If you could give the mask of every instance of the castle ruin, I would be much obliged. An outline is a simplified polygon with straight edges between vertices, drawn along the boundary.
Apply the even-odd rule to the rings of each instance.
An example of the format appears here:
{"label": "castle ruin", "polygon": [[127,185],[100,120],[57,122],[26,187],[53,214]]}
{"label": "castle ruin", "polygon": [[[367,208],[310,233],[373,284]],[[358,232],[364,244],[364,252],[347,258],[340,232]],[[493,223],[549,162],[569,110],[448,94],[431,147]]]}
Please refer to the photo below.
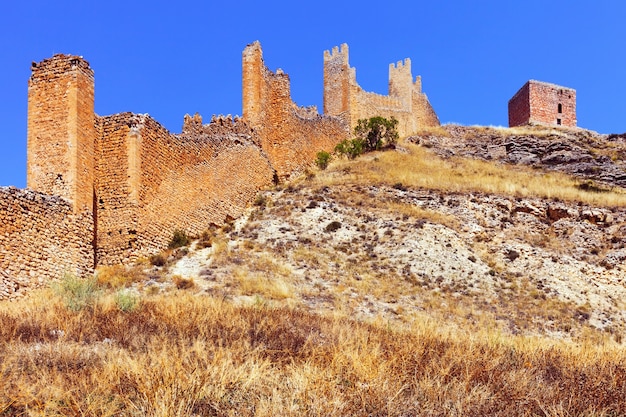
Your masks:
{"label": "castle ruin", "polygon": [[365,119],[376,115],[388,118],[395,117],[398,121],[398,132],[401,137],[416,133],[420,127],[438,126],[440,122],[427,97],[422,91],[421,80],[419,76],[413,81],[410,58],[389,66],[389,94],[385,96],[363,90],[356,81],[356,69],[349,66],[349,52],[347,43],[337,47],[324,52],[324,114],[342,117],[352,129],[356,126],[359,119]]}
{"label": "castle ruin", "polygon": [[549,83],[534,80],[530,80],[510,99],[508,105],[509,127],[531,124],[540,124],[557,126],[576,127],[577,123],[576,114],[576,90]]}
{"label": "castle ruin", "polygon": [[94,74],[87,61],[77,56],[59,54],[32,65],[28,88],[27,190],[0,186],[0,299],[14,298],[30,288],[40,286],[67,273],[83,276],[90,274],[96,266],[129,262],[164,249],[177,228],[197,236],[212,224],[220,225],[241,215],[260,189],[302,172],[309,167],[320,150],[332,151],[336,144],[349,136],[358,119],[376,116],[397,117],[401,136],[413,133],[420,127],[440,124],[419,84],[419,78],[413,84],[409,60],[390,67],[389,97],[363,92],[356,82],[355,69],[348,66],[347,45],[324,54],[324,115],[311,107],[299,107],[291,100],[289,76],[281,71],[272,72],[264,65],[260,43],[256,42],[245,47],[242,57],[243,117],[219,116],[204,124],[200,115],[185,116],[181,133],[173,134],[148,115],[128,113],[100,116],[94,113]]}

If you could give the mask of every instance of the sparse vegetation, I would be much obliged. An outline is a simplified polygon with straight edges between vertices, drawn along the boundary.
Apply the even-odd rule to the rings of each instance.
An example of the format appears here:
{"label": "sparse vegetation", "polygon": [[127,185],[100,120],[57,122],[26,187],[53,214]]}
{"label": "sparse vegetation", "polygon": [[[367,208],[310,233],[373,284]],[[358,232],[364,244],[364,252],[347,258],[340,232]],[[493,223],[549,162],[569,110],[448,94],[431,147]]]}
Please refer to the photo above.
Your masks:
{"label": "sparse vegetation", "polygon": [[324,151],[320,151],[316,154],[316,158],[315,162],[319,169],[324,170],[328,167],[328,163],[329,165],[331,158],[331,154],[328,152]]}
{"label": "sparse vegetation", "polygon": [[[612,248],[624,249],[623,221],[596,226],[593,213],[580,223],[566,216],[572,206],[576,216],[586,211],[585,204],[626,205],[626,197],[618,188],[597,191],[568,176],[453,157],[439,158],[426,148],[403,143],[401,152],[371,153],[356,161],[338,161],[316,176],[259,194],[246,225],[231,222],[208,230],[192,245],[167,250],[136,266],[99,268],[92,288],[63,282],[53,290],[39,290],[26,299],[0,306],[0,416],[27,415],[139,416],[410,415],[483,415],[605,416],[626,414],[626,354],[623,349],[624,319],[619,281],[601,309],[594,288],[608,283],[595,279],[601,268],[600,258]],[[537,213],[541,204],[561,206],[553,219]],[[176,269],[197,260],[205,262],[195,275]],[[576,248],[576,232],[591,242],[583,248]],[[536,273],[535,259],[545,271],[558,270],[556,275]],[[604,211],[623,220],[623,208]],[[188,252],[197,258],[175,263]],[[587,286],[567,288],[574,280]]]}
{"label": "sparse vegetation", "polygon": [[56,294],[61,297],[65,306],[73,311],[79,311],[93,306],[96,297],[97,287],[97,278],[80,278],[71,274],[67,274],[54,286]]}
{"label": "sparse vegetation", "polygon": [[579,180],[570,176],[555,172],[546,173],[542,171],[535,171],[530,167],[502,165],[474,159],[455,157],[444,159],[436,155],[428,149],[407,143],[403,145],[409,153],[391,152],[384,152],[370,158],[362,158],[357,162],[341,160],[316,178],[319,185],[345,184],[347,180],[354,184],[391,184],[400,183],[406,187],[419,187],[450,192],[480,192],[527,197],[540,197],[560,199],[568,201],[578,201],[605,206],[626,206],[626,192],[617,188],[600,193],[581,189]]}
{"label": "sparse vegetation", "polygon": [[168,246],[169,249],[174,249],[186,246],[190,244],[190,238],[184,230],[178,229],[174,231],[172,238],[169,243]]}
{"label": "sparse vegetation", "polygon": [[324,415],[328,416],[371,415],[403,416],[408,415],[623,415],[626,411],[626,356],[622,348],[600,345],[549,342],[529,337],[506,337],[488,330],[468,334],[426,319],[405,330],[392,329],[385,323],[363,324],[344,317],[323,317],[300,310],[268,307],[262,304],[241,308],[220,300],[183,293],[176,297],[155,296],[144,302],[130,315],[116,308],[95,310],[88,315],[72,312],[44,292],[27,301],[0,306],[0,363],[0,415],[73,415],[94,416],[133,415],[166,416],[217,415],[264,416],[289,415]]}

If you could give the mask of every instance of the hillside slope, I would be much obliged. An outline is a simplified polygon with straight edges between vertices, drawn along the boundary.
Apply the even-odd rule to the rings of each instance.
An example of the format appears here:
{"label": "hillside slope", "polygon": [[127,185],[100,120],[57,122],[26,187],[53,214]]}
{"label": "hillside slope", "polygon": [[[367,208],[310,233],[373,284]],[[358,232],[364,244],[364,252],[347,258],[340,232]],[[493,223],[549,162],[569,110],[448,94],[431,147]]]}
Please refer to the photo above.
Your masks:
{"label": "hillside slope", "polygon": [[[327,170],[280,188],[260,194],[254,207],[232,227],[215,231],[212,247],[196,250],[169,267],[167,273],[192,280],[204,291],[241,302],[268,301],[320,311],[340,310],[363,320],[379,319],[407,323],[424,314],[465,325],[496,326],[512,333],[538,333],[577,338],[587,328],[603,330],[620,339],[626,325],[624,267],[626,256],[626,195],[618,188],[604,190],[598,182],[590,191],[589,182],[546,174],[537,168],[512,172],[510,165],[464,166],[462,160],[440,159],[447,151],[442,141],[433,146],[433,135],[421,138],[430,141],[429,149],[408,145],[389,152],[368,155],[354,161],[338,161]],[[419,184],[435,177],[435,184]],[[418,174],[422,178],[416,182],[410,176]],[[419,172],[425,168],[431,175]]]}
{"label": "hillside slope", "polygon": [[[483,146],[470,139],[486,129],[449,126],[429,131],[387,151],[368,154],[353,161],[334,160],[326,171],[312,171],[298,180],[261,192],[243,217],[223,226],[212,227],[190,243],[180,230],[171,240],[177,246],[130,266],[101,267],[91,281],[68,277],[21,300],[0,304],[0,416],[68,415],[97,416],[507,416],[626,415],[625,294],[626,192],[604,176],[565,176],[566,164],[545,170],[537,163],[503,163],[478,155],[466,156]],[[608,138],[580,131],[598,141],[586,151],[592,155],[608,143]],[[450,130],[467,132],[465,144],[450,139]],[[500,139],[519,131],[495,129]],[[620,140],[611,142],[615,152],[623,152]],[[539,140],[526,130],[525,137]]]}

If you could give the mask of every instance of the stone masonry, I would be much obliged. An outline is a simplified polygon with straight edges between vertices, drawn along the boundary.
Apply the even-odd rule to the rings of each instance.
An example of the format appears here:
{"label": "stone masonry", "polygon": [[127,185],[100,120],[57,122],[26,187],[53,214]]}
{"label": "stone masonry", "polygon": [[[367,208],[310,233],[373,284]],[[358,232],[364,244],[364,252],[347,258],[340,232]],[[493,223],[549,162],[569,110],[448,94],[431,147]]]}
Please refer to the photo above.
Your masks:
{"label": "stone masonry", "polygon": [[398,121],[398,133],[402,136],[408,136],[417,132],[420,127],[440,126],[439,119],[430,104],[426,95],[422,92],[421,77],[417,76],[414,82],[411,71],[411,62],[408,58],[395,64],[389,64],[389,95],[385,96],[365,91],[359,86],[356,80],[356,69],[349,66],[349,52],[347,43],[337,47],[324,52],[324,114],[343,117],[352,130],[360,119],[368,118],[376,115],[388,118],[395,117]]}
{"label": "stone masonry", "polygon": [[260,189],[304,171],[313,161],[320,150],[331,151],[338,142],[349,137],[357,119],[375,116],[396,117],[400,122],[400,135],[414,132],[418,127],[438,124],[438,119],[421,90],[419,79],[413,84],[408,60],[390,68],[390,97],[364,93],[356,83],[354,69],[347,66],[347,46],[324,55],[324,102],[327,115],[320,115],[315,107],[300,107],[291,101],[289,76],[280,71],[272,72],[264,65],[260,43],[254,42],[243,50],[243,118],[219,115],[204,125],[200,115],[185,116],[181,134],[171,133],[148,115],[126,113],[98,117],[94,112],[94,74],[87,61],[78,56],[58,54],[33,65],[28,87],[28,155],[27,190],[0,186],[0,299],[12,298],[67,273],[83,276],[90,274],[97,265],[124,263],[164,249],[177,228],[196,236],[213,224],[222,224],[241,215]]}
{"label": "stone masonry", "polygon": [[254,129],[260,140],[260,145],[277,171],[278,176],[282,179],[301,172],[315,159],[316,153],[322,150],[332,151],[335,145],[350,134],[349,126],[344,118],[318,115],[316,107],[299,107],[291,100],[289,76],[280,70],[275,73],[271,72],[264,64],[260,42],[256,42],[247,46],[243,52],[242,76],[243,80],[243,117]]}
{"label": "stone masonry", "polygon": [[572,127],[576,127],[577,123],[576,114],[576,90],[553,84],[532,80],[530,80],[510,99],[508,105],[509,123],[509,127],[518,126],[528,124],[540,124]]}

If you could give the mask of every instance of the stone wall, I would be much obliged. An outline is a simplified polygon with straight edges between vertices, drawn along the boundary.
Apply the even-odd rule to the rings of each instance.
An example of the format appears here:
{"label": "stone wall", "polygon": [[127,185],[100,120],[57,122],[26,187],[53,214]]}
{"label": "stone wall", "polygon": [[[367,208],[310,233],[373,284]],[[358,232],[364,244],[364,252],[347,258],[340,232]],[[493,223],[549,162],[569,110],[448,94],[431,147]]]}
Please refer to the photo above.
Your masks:
{"label": "stone wall", "polygon": [[346,48],[325,60],[325,105],[328,115],[319,115],[315,106],[299,107],[291,100],[289,76],[280,71],[272,72],[264,65],[260,43],[255,42],[243,50],[243,119],[220,115],[204,125],[200,116],[185,116],[181,134],[172,134],[148,115],[124,113],[101,117],[94,114],[94,72],[82,57],[58,54],[39,63],[33,63],[28,92],[28,191],[0,187],[0,297],[13,297],[24,288],[36,287],[67,272],[84,276],[97,265],[125,263],[164,249],[177,228],[196,236],[213,224],[222,224],[241,215],[260,189],[301,172],[311,165],[320,150],[332,151],[337,143],[351,135],[351,126],[357,119],[375,116],[396,117],[400,123],[400,133],[412,132],[417,126],[439,123],[421,88],[419,77],[413,84],[409,60],[390,66],[390,97],[364,92],[356,83],[355,70],[348,65]]}
{"label": "stone wall", "polygon": [[536,124],[559,125],[573,127],[577,126],[576,111],[576,91],[572,89],[548,83],[530,80],[509,100],[508,106],[510,127],[528,124]]}
{"label": "stone wall", "polygon": [[281,179],[303,172],[315,159],[316,153],[322,150],[332,151],[337,143],[349,136],[349,126],[342,117],[320,116],[315,107],[299,107],[291,100],[289,76],[280,70],[273,73],[264,64],[260,43],[256,42],[247,46],[243,52],[243,118],[250,125],[262,148]]}
{"label": "stone wall", "polygon": [[200,116],[186,116],[182,134],[174,135],[149,116],[125,113],[101,118],[102,134],[97,147],[100,153],[97,166],[97,258],[99,264],[123,263],[141,256],[145,256],[165,248],[176,229],[181,229],[192,235],[198,235],[212,224],[223,224],[226,220],[240,216],[259,190],[273,183],[275,173],[267,158],[252,140],[252,132],[242,120],[219,116],[203,126]]}
{"label": "stone wall", "polygon": [[50,196],[34,191],[17,189],[13,187],[0,187],[0,299],[10,299],[19,296],[27,290],[48,284],[51,280],[60,278],[66,273],[84,276],[92,272],[94,264],[93,231],[93,219],[90,212],[74,213],[73,205],[66,200],[57,196]]}
{"label": "stone wall", "polygon": [[349,52],[347,44],[342,44],[341,48],[336,47],[329,51],[324,51],[324,113],[328,115],[342,116],[348,123],[351,131],[355,127],[359,119],[365,119],[375,116],[381,116],[387,118],[395,117],[398,121],[398,133],[402,136],[406,136],[416,133],[421,127],[436,126],[440,124],[437,116],[421,88],[421,78],[417,76],[414,83],[411,71],[411,62],[408,58],[395,64],[389,64],[389,96],[364,91],[358,84],[356,80],[356,69],[349,66]]}

